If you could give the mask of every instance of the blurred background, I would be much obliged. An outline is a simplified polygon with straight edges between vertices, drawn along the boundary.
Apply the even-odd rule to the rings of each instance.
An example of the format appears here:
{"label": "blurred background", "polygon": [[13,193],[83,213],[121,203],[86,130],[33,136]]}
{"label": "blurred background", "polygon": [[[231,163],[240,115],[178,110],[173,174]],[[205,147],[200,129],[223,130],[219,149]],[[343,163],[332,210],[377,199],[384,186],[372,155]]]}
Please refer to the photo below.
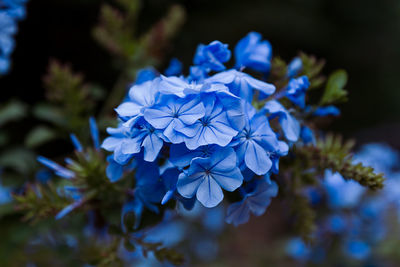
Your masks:
{"label": "blurred background", "polygon": [[[340,0],[334,1],[306,0],[251,0],[246,1],[234,0],[191,0],[185,1],[145,0],[138,19],[137,34],[145,33],[156,22],[166,14],[166,10],[174,3],[182,5],[186,11],[186,20],[181,30],[172,41],[165,52],[161,69],[165,69],[173,56],[190,66],[195,48],[200,43],[207,43],[217,39],[233,48],[237,41],[250,31],[260,32],[273,46],[273,53],[288,61],[302,51],[326,60],[325,74],[339,68],[346,69],[349,75],[349,82],[346,88],[349,92],[349,101],[341,106],[342,116],[326,129],[343,133],[346,138],[357,138],[359,145],[368,142],[383,141],[400,150],[400,67],[400,2],[396,0],[366,0],[360,1]],[[13,67],[9,75],[0,79],[1,96],[2,100],[18,99],[32,105],[45,99],[45,91],[42,78],[46,73],[50,59],[55,58],[64,63],[70,63],[74,71],[85,73],[85,80],[94,81],[107,89],[112,87],[118,77],[112,58],[92,37],[92,29],[98,22],[98,16],[101,4],[108,1],[90,0],[31,0],[27,6],[27,18],[19,24],[19,32],[16,38],[16,48],[12,58]],[[245,260],[256,255],[264,255],[270,245],[267,241],[274,235],[280,235],[279,229],[271,233],[266,225],[279,225],[280,219],[272,216],[279,207],[279,203],[273,205],[262,218],[254,218],[239,231],[232,231],[233,234],[223,238],[228,245],[222,247],[222,257],[229,260],[228,255],[237,254],[232,260],[238,267],[250,262]],[[26,121],[25,128],[29,129],[35,122],[34,118]],[[15,133],[22,136],[24,129],[18,128],[21,132]]]}
{"label": "blurred background", "polygon": [[[332,129],[342,131],[349,137],[358,136],[362,141],[383,140],[399,147],[400,113],[400,91],[398,87],[400,54],[400,2],[395,0],[376,1],[372,0],[356,1],[280,0],[256,1],[223,0],[219,1],[205,0],[177,1],[157,0],[146,0],[139,17],[138,32],[144,32],[166,13],[167,8],[173,3],[178,3],[184,6],[187,13],[186,22],[165,55],[165,65],[172,55],[183,61],[186,67],[191,63],[194,50],[198,43],[207,43],[217,39],[232,46],[249,31],[258,31],[273,44],[274,54],[288,60],[301,51],[313,54],[326,60],[326,73],[338,68],[345,68],[349,74],[348,90],[351,101],[341,106],[343,111],[342,117],[333,124]],[[113,69],[111,58],[92,38],[91,31],[97,21],[100,6],[104,1],[92,0],[41,0],[28,3],[27,20],[20,22],[20,31],[16,39],[17,46],[13,58],[13,69],[10,75],[0,80],[0,86],[3,90],[2,98],[17,97],[29,102],[35,102],[45,97],[41,78],[46,72],[48,62],[50,58],[56,58],[63,62],[71,62],[74,70],[85,73],[86,80],[93,80],[105,86],[112,86],[117,74]],[[6,90],[12,86],[13,90]]]}

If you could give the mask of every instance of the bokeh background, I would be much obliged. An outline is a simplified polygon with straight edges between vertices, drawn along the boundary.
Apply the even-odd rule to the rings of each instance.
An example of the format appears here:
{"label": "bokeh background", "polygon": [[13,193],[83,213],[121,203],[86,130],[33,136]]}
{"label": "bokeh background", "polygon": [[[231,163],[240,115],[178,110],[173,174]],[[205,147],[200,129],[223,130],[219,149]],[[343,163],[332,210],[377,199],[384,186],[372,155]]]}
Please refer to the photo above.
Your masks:
{"label": "bokeh background", "polygon": [[[274,54],[288,60],[297,55],[300,50],[326,60],[325,74],[339,68],[347,69],[349,76],[348,88],[350,101],[341,105],[342,116],[328,127],[329,130],[343,133],[346,138],[357,138],[359,144],[368,142],[383,141],[398,149],[400,148],[400,12],[400,0],[365,0],[361,1],[341,0],[331,1],[309,0],[219,0],[191,0],[185,1],[145,0],[139,18],[138,33],[146,32],[152,24],[161,18],[172,3],[180,3],[187,11],[186,22],[165,55],[165,68],[172,56],[182,60],[185,66],[190,65],[196,44],[218,40],[229,44],[232,49],[237,41],[250,31],[258,31],[273,44]],[[9,75],[0,79],[1,97],[3,101],[16,98],[31,104],[45,100],[42,77],[46,72],[49,60],[54,57],[65,63],[70,62],[74,70],[84,73],[86,80],[98,83],[110,88],[117,78],[118,74],[113,67],[114,62],[108,53],[95,42],[91,33],[98,20],[98,15],[101,4],[108,1],[92,0],[31,0],[28,4],[27,19],[21,22],[16,40],[16,49],[12,56],[13,68]],[[230,245],[221,250],[226,255],[237,253],[239,259],[258,252],[253,250],[265,251],[269,245],[267,241],[271,235],[279,234],[279,231],[272,233],[266,231],[266,224],[279,225],[279,218],[267,217],[275,209],[279,209],[279,204],[274,204],[263,218],[251,220],[239,233],[225,238]],[[248,250],[243,251],[241,244],[252,244]],[[26,129],[36,122],[27,121]],[[236,261],[237,265],[244,263]]]}

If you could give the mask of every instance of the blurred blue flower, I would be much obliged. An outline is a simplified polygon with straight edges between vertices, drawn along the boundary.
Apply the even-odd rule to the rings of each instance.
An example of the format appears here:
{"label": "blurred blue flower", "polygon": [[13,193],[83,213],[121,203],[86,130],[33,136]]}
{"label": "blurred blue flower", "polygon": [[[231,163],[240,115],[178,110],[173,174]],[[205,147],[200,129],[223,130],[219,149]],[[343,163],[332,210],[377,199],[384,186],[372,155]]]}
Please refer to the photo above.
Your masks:
{"label": "blurred blue flower", "polygon": [[287,71],[287,77],[292,78],[298,75],[301,70],[302,70],[303,66],[303,65],[302,61],[300,57],[296,57],[288,64]]}
{"label": "blurred blue flower", "polygon": [[242,201],[231,204],[228,208],[227,213],[226,222],[237,226],[244,223],[248,222],[250,216],[250,212],[256,216],[260,216],[264,214],[271,201],[271,197],[276,197],[278,193],[278,188],[277,184],[273,181],[270,183],[260,180],[255,183],[255,188],[249,192],[245,192]]}
{"label": "blurred blue flower", "polygon": [[214,41],[207,45],[201,44],[198,46],[193,60],[194,64],[213,71],[220,71],[225,70],[225,66],[222,64],[230,60],[231,54],[227,44],[224,44],[219,41]]}
{"label": "blurred blue flower", "polygon": [[271,44],[267,41],[262,39],[261,34],[255,32],[251,32],[239,41],[235,48],[236,67],[239,69],[243,67],[247,67],[254,70],[265,73],[269,72],[271,63],[272,55],[272,48]]}
{"label": "blurred blue flower", "polygon": [[293,78],[290,80],[288,85],[286,89],[286,95],[292,103],[300,107],[301,108],[305,108],[305,98],[306,92],[310,85],[309,81],[307,76],[302,76],[298,78]]}
{"label": "blurred blue flower", "polygon": [[182,74],[183,69],[183,65],[178,59],[174,58],[173,57],[170,61],[168,68],[164,71],[165,75],[168,76],[178,76]]}
{"label": "blurred blue flower", "polygon": [[327,116],[339,116],[340,114],[340,110],[336,107],[332,105],[328,106],[322,107],[320,107],[316,109],[313,113],[314,116],[324,117]]}
{"label": "blurred blue flower", "polygon": [[311,252],[310,248],[307,246],[301,238],[293,238],[287,243],[286,248],[286,253],[291,257],[297,260],[306,260],[310,256]]}

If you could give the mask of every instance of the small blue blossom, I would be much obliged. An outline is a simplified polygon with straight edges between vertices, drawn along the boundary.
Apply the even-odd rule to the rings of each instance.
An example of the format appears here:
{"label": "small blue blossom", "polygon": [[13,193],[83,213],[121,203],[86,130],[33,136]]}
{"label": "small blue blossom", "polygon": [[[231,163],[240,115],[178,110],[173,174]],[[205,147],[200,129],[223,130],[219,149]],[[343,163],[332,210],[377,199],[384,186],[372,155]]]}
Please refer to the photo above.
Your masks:
{"label": "small blue blossom", "polygon": [[164,72],[166,76],[178,76],[182,74],[183,66],[183,65],[178,59],[174,58],[172,58],[167,69]]}
{"label": "small blue blossom", "polygon": [[55,174],[63,178],[70,179],[74,177],[75,177],[75,173],[65,168],[51,160],[42,156],[38,156],[37,159],[40,163],[47,167],[55,172]]}
{"label": "small blue blossom", "polygon": [[370,252],[370,247],[365,242],[357,240],[352,240],[346,243],[345,248],[344,248],[346,253],[351,257],[358,260],[362,260],[367,258],[369,256]]}
{"label": "small blue blossom", "polygon": [[304,144],[315,144],[315,137],[313,132],[310,128],[306,126],[302,126],[301,129],[300,137],[302,140]]}
{"label": "small blue blossom", "polygon": [[307,246],[301,238],[292,238],[287,244],[285,249],[287,254],[291,257],[297,260],[304,260],[308,259],[311,253],[311,249]]}
{"label": "small blue blossom", "polygon": [[329,205],[334,208],[344,208],[349,207],[349,208],[353,207],[358,204],[360,199],[365,191],[365,188],[358,183],[352,180],[347,181],[338,173],[333,173],[328,170],[325,173],[324,182],[323,182],[327,192]]}
{"label": "small blue blossom", "polygon": [[301,70],[302,70],[303,66],[303,65],[302,61],[300,57],[296,57],[288,64],[287,71],[287,77],[292,78],[298,75]]}
{"label": "small blue blossom", "polygon": [[278,193],[278,188],[277,184],[273,181],[270,183],[262,180],[257,182],[255,187],[252,191],[244,193],[244,197],[242,201],[231,204],[228,208],[227,213],[226,222],[237,226],[244,223],[248,222],[250,217],[250,213],[252,213],[256,216],[260,216],[264,214],[271,201],[271,197],[276,197]]}
{"label": "small blue blossom", "polygon": [[270,158],[271,154],[279,149],[278,141],[275,134],[270,127],[267,117],[261,113],[256,113],[256,111],[250,104],[245,103],[246,124],[243,130],[235,139],[234,143],[238,143],[236,150],[239,162],[244,162],[248,168],[258,175],[264,175],[272,168],[272,162]]}
{"label": "small blue blossom", "polygon": [[236,67],[239,69],[245,67],[261,72],[265,73],[269,72],[271,63],[272,55],[272,48],[271,44],[267,41],[262,39],[261,33],[254,32],[250,32],[248,35],[239,41],[235,48]]}
{"label": "small blue blossom", "polygon": [[300,133],[300,124],[297,120],[297,119],[292,116],[279,102],[275,100],[270,100],[272,101],[269,101],[265,104],[264,109],[270,114],[270,118],[278,117],[283,132],[287,140],[288,140],[292,142],[296,142],[298,140]]}
{"label": "small blue blossom", "polygon": [[298,78],[294,78],[290,80],[288,85],[286,89],[286,95],[292,103],[300,107],[301,108],[305,108],[305,96],[306,92],[310,85],[309,81],[307,76],[302,76]]}
{"label": "small blue blossom", "polygon": [[185,135],[191,137],[194,135],[189,135],[184,129],[194,124],[205,115],[205,109],[203,103],[200,102],[198,98],[180,98],[173,95],[162,97],[160,104],[146,110],[144,116],[147,122],[148,122],[155,128],[163,131],[164,136],[172,143],[176,144],[183,142]]}
{"label": "small blue blossom", "polygon": [[120,118],[125,122],[124,125],[130,128],[139,118],[143,117],[143,113],[146,108],[153,106],[156,102],[159,93],[158,91],[159,81],[161,81],[157,78],[151,81],[147,81],[139,85],[134,85],[129,91],[129,100],[123,103],[115,109]]}
{"label": "small blue blossom", "polygon": [[211,77],[206,80],[208,82],[216,82],[224,84],[228,86],[230,91],[235,95],[250,102],[252,101],[253,97],[253,90],[257,90],[263,93],[268,96],[275,92],[275,86],[271,84],[258,80],[247,74],[236,70],[230,70],[218,73]]}
{"label": "small blue blossom", "polygon": [[332,105],[328,106],[322,107],[320,107],[316,109],[313,113],[314,116],[324,117],[327,116],[339,116],[340,114],[340,110],[336,107]]}
{"label": "small blue blossom", "polygon": [[217,206],[222,200],[224,196],[221,187],[228,191],[233,191],[239,187],[242,183],[243,177],[239,169],[236,165],[236,156],[232,148],[225,148],[214,153],[208,158],[195,158],[191,163],[189,169],[180,175],[178,180],[177,187],[178,192],[184,197],[191,198],[196,195],[197,198],[204,206],[209,208]]}
{"label": "small blue blossom", "polygon": [[214,41],[207,45],[201,44],[198,46],[193,60],[194,64],[213,71],[220,71],[225,70],[225,66],[222,64],[230,60],[231,54],[227,44],[224,44],[218,41]]}
{"label": "small blue blossom", "polygon": [[177,130],[185,135],[184,140],[187,147],[192,150],[205,145],[216,144],[223,147],[228,145],[238,133],[230,123],[227,112],[225,112],[222,103],[215,97],[211,95],[204,100],[205,111],[205,115],[199,119],[189,127],[181,127]]}
{"label": "small blue blossom", "polygon": [[145,68],[138,71],[136,75],[136,77],[135,84],[138,85],[142,84],[145,82],[154,80],[154,79],[160,75],[158,73],[154,68],[150,67],[149,68]]}

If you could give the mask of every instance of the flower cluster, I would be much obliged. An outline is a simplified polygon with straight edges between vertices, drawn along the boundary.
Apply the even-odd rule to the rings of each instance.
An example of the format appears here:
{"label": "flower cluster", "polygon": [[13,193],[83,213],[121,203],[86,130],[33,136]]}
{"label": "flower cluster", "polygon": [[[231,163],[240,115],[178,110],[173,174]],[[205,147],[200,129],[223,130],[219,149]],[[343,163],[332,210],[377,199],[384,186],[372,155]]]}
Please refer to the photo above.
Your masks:
{"label": "flower cluster", "polygon": [[[312,246],[308,246],[299,238],[292,239],[287,246],[287,251],[289,255],[298,260],[307,261],[324,260],[327,254],[337,250],[353,260],[372,260],[374,250],[383,240],[390,239],[389,233],[393,226],[398,229],[400,216],[400,175],[396,169],[400,161],[399,154],[387,145],[372,143],[363,146],[354,158],[355,162],[374,167],[376,172],[384,173],[387,179],[385,187],[379,193],[371,194],[359,184],[353,181],[347,181],[338,173],[326,171],[322,188],[314,188],[308,193],[313,203],[317,206],[326,204],[330,210],[328,215],[318,220],[319,227],[315,235],[316,241]],[[326,242],[331,238],[335,238],[341,242]],[[397,216],[392,217],[393,211]]]}
{"label": "flower cluster", "polygon": [[[176,76],[160,75],[150,68],[139,73],[136,84],[131,87],[125,101],[115,109],[120,120],[118,128],[108,128],[109,137],[104,140],[102,148],[114,153],[108,158],[109,164],[107,174],[111,181],[116,182],[122,177],[123,167],[132,164],[137,164],[135,198],[127,210],[132,210],[138,215],[142,213],[144,207],[157,212],[157,204],[164,204],[173,198],[190,208],[196,199],[204,206],[209,208],[217,206],[228,192],[236,192],[243,199],[229,206],[227,221],[236,225],[247,222],[251,213],[258,216],[264,213],[272,198],[278,194],[278,185],[269,178],[271,173],[278,173],[280,157],[287,155],[290,143],[295,142],[299,139],[301,128],[300,122],[279,101],[282,97],[286,97],[301,108],[305,108],[305,93],[310,84],[306,76],[293,78],[302,69],[298,57],[289,67],[290,83],[278,95],[274,85],[243,72],[247,69],[260,72],[260,77],[267,77],[271,65],[272,49],[268,41],[263,41],[260,34],[251,32],[238,43],[235,49],[236,69],[227,69],[226,65],[232,55],[227,45],[215,40],[207,45],[198,45],[189,76],[181,75],[182,66],[175,58],[165,73]],[[276,118],[280,127],[272,129],[269,122]]]}
{"label": "flower cluster", "polygon": [[25,17],[25,5],[28,0],[1,0],[0,3],[0,74],[5,74],[9,70],[10,64],[10,55],[14,49],[15,43],[13,37],[17,31],[17,22]]}

